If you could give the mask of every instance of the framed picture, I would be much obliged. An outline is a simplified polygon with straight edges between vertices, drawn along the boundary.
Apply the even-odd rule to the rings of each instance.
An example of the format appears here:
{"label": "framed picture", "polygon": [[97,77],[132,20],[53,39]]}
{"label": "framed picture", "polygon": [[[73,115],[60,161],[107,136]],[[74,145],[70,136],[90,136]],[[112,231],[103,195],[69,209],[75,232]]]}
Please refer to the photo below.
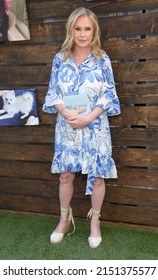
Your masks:
{"label": "framed picture", "polygon": [[14,41],[29,40],[30,38],[30,34],[27,9],[26,2],[26,0],[0,0],[0,42],[7,41]]}
{"label": "framed picture", "polygon": [[36,89],[19,89],[15,90],[0,90],[0,126],[4,126],[31,125],[39,125],[39,121],[37,103],[37,93]]}

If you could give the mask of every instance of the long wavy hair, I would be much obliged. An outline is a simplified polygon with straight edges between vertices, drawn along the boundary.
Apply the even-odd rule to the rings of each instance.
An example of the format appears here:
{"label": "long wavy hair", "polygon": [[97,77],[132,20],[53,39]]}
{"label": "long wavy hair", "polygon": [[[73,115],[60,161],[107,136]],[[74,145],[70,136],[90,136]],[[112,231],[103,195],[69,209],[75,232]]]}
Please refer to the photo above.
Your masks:
{"label": "long wavy hair", "polygon": [[62,49],[64,52],[64,60],[66,60],[72,53],[74,48],[73,31],[73,30],[75,23],[79,17],[85,15],[89,17],[92,22],[94,29],[94,34],[93,39],[90,45],[90,49],[94,56],[98,59],[100,59],[105,52],[101,49],[100,35],[100,30],[97,18],[95,14],[90,10],[83,7],[81,7],[76,9],[70,14],[70,15],[67,21],[66,26],[66,37],[64,43],[63,41]]}

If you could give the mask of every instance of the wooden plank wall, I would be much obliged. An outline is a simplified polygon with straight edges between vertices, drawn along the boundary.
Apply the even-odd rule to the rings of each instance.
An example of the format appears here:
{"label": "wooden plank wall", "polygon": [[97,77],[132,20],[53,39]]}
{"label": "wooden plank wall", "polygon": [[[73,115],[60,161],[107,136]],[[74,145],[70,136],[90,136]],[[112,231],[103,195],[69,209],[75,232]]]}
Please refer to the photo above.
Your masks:
{"label": "wooden plank wall", "polygon": [[[118,93],[121,103],[123,113],[119,116],[110,118],[113,146],[113,156],[117,164],[119,179],[106,181],[107,191],[102,213],[102,220],[150,226],[158,226],[158,82],[158,1],[152,0],[132,0],[100,1],[38,0],[27,0],[31,35],[31,40],[24,42],[9,42],[0,44],[0,89],[21,88],[31,87],[38,89],[38,102],[41,125],[32,127],[0,127],[0,209],[24,211],[59,215],[58,188],[58,176],[50,174],[50,166],[53,154],[53,143],[55,116],[43,113],[41,109],[44,97],[46,93],[49,80],[52,60],[64,39],[65,33],[65,23],[70,12],[79,6],[84,6],[93,10],[97,15],[101,26],[103,47],[111,58],[113,66]],[[75,184],[75,191],[72,205],[76,217],[85,218],[90,206],[90,197],[84,195],[86,178],[78,174]]]}

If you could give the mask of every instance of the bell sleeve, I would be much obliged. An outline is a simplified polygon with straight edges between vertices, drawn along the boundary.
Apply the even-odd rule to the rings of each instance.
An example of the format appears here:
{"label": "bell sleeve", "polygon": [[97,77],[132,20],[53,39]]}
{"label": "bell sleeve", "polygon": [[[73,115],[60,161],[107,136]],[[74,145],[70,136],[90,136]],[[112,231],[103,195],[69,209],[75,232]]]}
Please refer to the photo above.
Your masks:
{"label": "bell sleeve", "polygon": [[56,110],[55,105],[60,104],[64,104],[62,100],[62,97],[60,88],[58,84],[58,79],[59,69],[61,61],[61,60],[58,53],[56,55],[53,60],[52,65],[52,70],[51,72],[49,84],[47,93],[44,100],[42,110],[47,113],[57,113],[57,108]]}
{"label": "bell sleeve", "polygon": [[103,81],[101,89],[101,92],[96,104],[96,106],[100,108],[106,112],[107,116],[112,116],[120,114],[120,105],[116,90],[115,84],[111,62],[108,56],[106,55],[101,59],[102,65],[102,77]]}

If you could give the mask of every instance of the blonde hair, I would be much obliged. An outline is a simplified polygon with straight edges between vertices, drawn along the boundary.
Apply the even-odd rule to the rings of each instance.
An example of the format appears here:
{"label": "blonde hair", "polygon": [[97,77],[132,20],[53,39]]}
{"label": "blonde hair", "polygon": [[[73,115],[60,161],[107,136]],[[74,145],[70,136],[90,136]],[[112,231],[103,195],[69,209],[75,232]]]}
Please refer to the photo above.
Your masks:
{"label": "blonde hair", "polygon": [[93,24],[94,30],[94,37],[91,43],[90,48],[94,56],[98,59],[100,59],[105,52],[101,49],[100,34],[100,30],[97,18],[95,14],[90,10],[83,7],[79,7],[81,8],[78,8],[71,13],[67,21],[66,26],[66,37],[64,42],[62,46],[62,50],[64,51],[64,60],[65,60],[70,56],[72,52],[74,47],[73,34],[73,28],[77,19],[81,16],[86,15],[90,18]]}

